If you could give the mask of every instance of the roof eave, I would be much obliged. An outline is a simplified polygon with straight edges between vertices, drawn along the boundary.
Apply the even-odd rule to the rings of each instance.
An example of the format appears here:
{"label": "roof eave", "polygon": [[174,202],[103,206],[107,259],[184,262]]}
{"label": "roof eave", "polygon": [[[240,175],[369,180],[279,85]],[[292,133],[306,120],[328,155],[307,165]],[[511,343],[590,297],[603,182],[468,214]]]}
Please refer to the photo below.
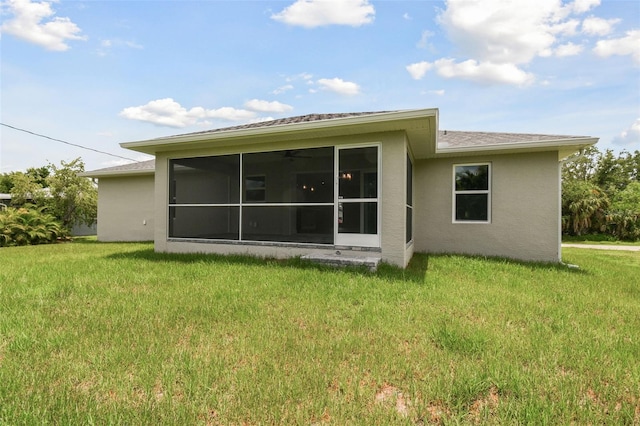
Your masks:
{"label": "roof eave", "polygon": [[586,137],[584,138],[570,138],[531,142],[520,142],[504,144],[491,144],[480,146],[473,146],[442,148],[436,148],[435,157],[465,156],[476,155],[485,153],[500,154],[523,152],[534,152],[557,151],[560,160],[564,159],[576,152],[589,146],[596,144],[600,138]]}
{"label": "roof eave", "polygon": [[119,170],[101,171],[99,170],[80,173],[79,176],[84,177],[92,178],[111,177],[141,176],[144,175],[155,175],[155,168],[152,169],[136,170]]}
{"label": "roof eave", "polygon": [[[316,137],[318,132],[328,136],[334,136],[340,134],[354,134],[363,132],[362,126],[370,126],[370,132],[385,131],[385,124],[406,120],[422,119],[434,116],[437,123],[438,109],[419,109],[369,114],[360,116],[346,117],[306,122],[242,129],[216,131],[207,133],[182,135],[139,141],[120,143],[121,147],[135,151],[153,155],[158,152],[169,151],[177,148],[182,149],[193,149],[212,142],[225,142],[227,146],[260,138],[267,142],[271,141],[276,136],[284,140],[303,139]],[[431,140],[435,142],[437,126],[430,126]]]}

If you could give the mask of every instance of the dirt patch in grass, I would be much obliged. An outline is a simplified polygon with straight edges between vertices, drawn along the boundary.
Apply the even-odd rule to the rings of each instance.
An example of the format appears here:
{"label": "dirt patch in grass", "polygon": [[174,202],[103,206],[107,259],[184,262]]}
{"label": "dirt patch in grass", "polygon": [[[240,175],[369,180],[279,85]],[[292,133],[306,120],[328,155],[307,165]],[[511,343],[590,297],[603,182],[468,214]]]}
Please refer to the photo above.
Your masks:
{"label": "dirt patch in grass", "polygon": [[397,413],[403,417],[408,416],[409,412],[408,407],[410,402],[400,389],[385,382],[375,395],[375,402],[378,404],[382,404],[386,406],[394,408]]}
{"label": "dirt patch in grass", "polygon": [[499,397],[497,389],[492,386],[486,394],[479,397],[471,404],[469,412],[471,418],[474,424],[481,424],[489,417],[494,417],[496,413],[496,410],[499,403]]}

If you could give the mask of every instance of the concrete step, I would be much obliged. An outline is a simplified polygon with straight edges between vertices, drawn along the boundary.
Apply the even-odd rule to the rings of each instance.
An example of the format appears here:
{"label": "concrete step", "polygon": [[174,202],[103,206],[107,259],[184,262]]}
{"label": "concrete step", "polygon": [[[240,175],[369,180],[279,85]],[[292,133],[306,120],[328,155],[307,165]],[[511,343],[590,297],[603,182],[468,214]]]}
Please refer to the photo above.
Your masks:
{"label": "concrete step", "polygon": [[308,260],[312,262],[326,265],[339,267],[350,266],[366,266],[371,272],[376,270],[381,259],[380,257],[372,256],[356,256],[345,254],[321,253],[313,253],[301,256],[301,259]]}

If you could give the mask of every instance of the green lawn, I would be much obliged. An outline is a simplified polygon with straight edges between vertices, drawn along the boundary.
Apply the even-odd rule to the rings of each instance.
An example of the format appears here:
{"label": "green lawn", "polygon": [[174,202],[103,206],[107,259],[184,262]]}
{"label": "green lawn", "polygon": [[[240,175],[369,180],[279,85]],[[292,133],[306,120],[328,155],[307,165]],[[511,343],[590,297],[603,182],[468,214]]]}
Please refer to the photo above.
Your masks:
{"label": "green lawn", "polygon": [[154,254],[151,244],[109,244],[88,241],[54,245],[0,249],[0,424],[367,424],[491,423],[500,424],[640,424],[640,253],[565,249],[565,262],[579,265],[581,269],[452,256],[416,256],[407,272],[383,265],[378,273],[320,268],[296,261],[283,262],[231,257]]}
{"label": "green lawn", "polygon": [[617,245],[640,246],[640,240],[636,241],[619,240],[614,238],[614,237],[602,234],[595,235],[591,234],[592,235],[572,236],[562,236],[563,243],[580,244],[589,244],[612,245]]}

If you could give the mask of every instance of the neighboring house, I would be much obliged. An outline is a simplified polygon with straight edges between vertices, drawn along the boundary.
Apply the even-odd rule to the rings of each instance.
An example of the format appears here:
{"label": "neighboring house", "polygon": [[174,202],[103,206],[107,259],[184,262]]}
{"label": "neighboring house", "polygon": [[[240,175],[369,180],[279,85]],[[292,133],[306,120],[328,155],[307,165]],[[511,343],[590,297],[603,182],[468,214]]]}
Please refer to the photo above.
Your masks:
{"label": "neighboring house", "polygon": [[0,211],[5,209],[10,206],[11,202],[11,194],[1,193],[0,194]]}
{"label": "neighboring house", "polygon": [[438,131],[438,109],[424,109],[403,111],[309,115],[123,144],[125,148],[156,156],[154,170],[150,162],[93,171],[84,175],[99,178],[98,236],[99,240],[154,240],[156,252],[186,252],[236,253],[280,257],[322,253],[358,256],[376,256],[389,263],[406,266],[414,252],[471,254],[550,262],[561,261],[561,161],[573,153],[596,143],[598,138],[555,135]]}
{"label": "neighboring house", "polygon": [[81,175],[98,179],[97,237],[101,241],[152,241],[154,237],[154,184],[155,160],[123,165],[83,173]]}

